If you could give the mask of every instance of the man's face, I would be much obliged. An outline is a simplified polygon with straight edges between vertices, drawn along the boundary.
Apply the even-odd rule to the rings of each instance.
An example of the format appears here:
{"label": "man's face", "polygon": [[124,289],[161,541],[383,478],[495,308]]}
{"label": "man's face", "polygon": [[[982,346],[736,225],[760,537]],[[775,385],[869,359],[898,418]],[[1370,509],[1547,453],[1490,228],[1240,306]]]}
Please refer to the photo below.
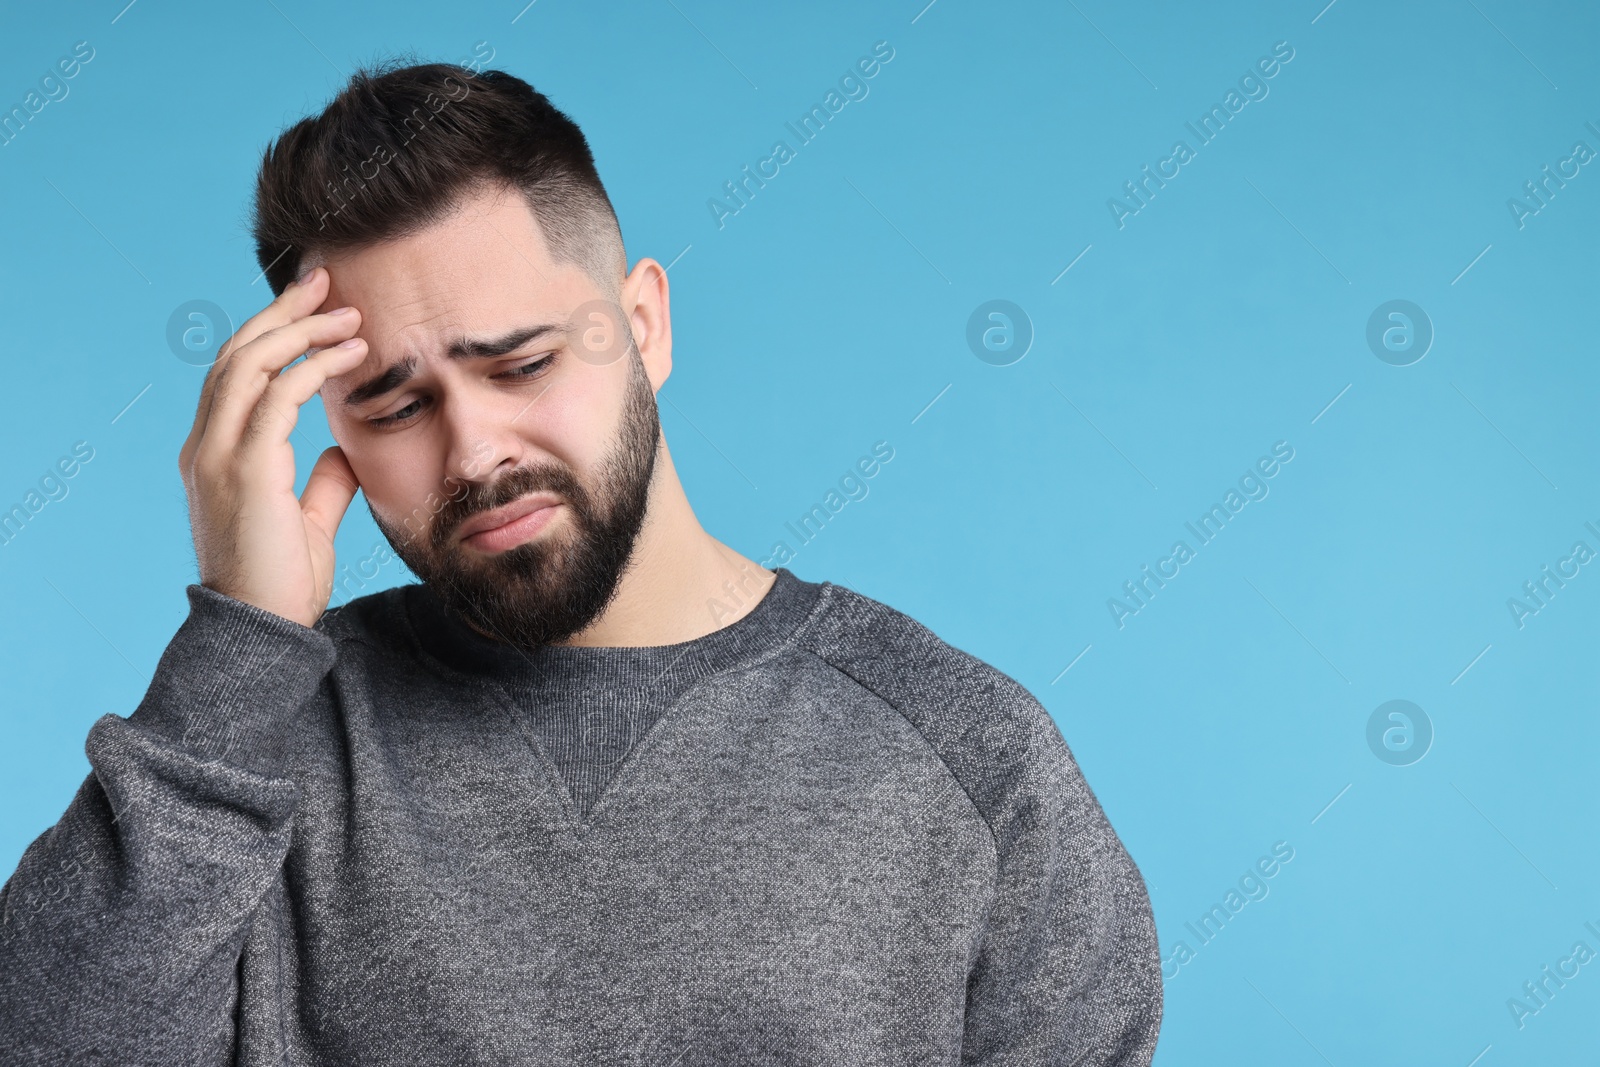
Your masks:
{"label": "man's face", "polygon": [[[328,382],[322,392],[333,435],[356,473],[375,521],[400,559],[479,632],[524,649],[566,640],[598,618],[614,594],[648,510],[659,428],[653,383],[633,342],[639,320],[629,323],[638,268],[621,287],[622,311],[580,267],[552,261],[535,217],[516,192],[489,192],[465,198],[451,217],[413,236],[326,258],[332,286],[322,310],[354,305],[371,352],[361,366]],[[509,506],[528,515],[486,514]],[[359,387],[387,375],[387,381],[365,391]]]}

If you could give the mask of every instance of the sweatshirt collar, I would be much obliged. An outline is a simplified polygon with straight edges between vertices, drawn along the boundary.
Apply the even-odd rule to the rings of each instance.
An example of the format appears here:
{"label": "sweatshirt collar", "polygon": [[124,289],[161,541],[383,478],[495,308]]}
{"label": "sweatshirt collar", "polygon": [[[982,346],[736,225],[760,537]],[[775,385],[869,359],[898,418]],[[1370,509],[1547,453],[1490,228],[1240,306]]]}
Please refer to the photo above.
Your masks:
{"label": "sweatshirt collar", "polygon": [[[774,568],[776,580],[751,610],[733,622],[696,639],[669,645],[636,647],[547,645],[534,650],[521,650],[476,632],[440,600],[426,583],[405,587],[405,611],[421,651],[451,671],[514,686],[537,684],[580,693],[599,687],[626,690],[665,683],[675,689],[707,676],[755,661],[793,635],[822,597],[829,583],[809,583],[782,566]],[[737,610],[728,598],[729,612]]]}

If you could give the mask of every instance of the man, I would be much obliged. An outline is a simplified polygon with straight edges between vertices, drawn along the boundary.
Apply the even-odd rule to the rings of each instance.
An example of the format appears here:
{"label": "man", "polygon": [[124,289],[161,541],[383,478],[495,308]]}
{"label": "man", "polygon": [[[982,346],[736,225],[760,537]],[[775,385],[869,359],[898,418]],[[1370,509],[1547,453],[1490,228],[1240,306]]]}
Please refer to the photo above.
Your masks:
{"label": "man", "polygon": [[[201,580],[187,588],[190,611],[132,716],[99,718],[85,744],[93,769],[60,821],[30,845],[0,897],[0,1064],[1149,1064],[1161,1016],[1160,964],[1145,886],[1046,711],[1019,683],[879,601],[752,562],[699,527],[662,438],[655,403],[673,358],[666,271],[647,257],[628,270],[617,223],[580,130],[519,78],[434,64],[359,73],[323,114],[293,126],[264,155],[256,195],[257,255],[277,298],[231,338],[205,381],[193,429],[180,452]],[[393,549],[421,580],[327,609],[335,587],[334,534],[358,487]],[[299,406],[320,393],[334,437],[297,497],[291,438]]]}

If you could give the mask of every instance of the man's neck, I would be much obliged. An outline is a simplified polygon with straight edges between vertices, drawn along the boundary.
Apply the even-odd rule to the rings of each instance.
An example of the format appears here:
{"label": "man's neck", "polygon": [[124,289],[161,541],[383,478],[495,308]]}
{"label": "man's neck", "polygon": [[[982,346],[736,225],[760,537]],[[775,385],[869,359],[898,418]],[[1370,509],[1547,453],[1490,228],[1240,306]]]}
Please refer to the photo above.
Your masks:
{"label": "man's neck", "polygon": [[701,527],[685,495],[663,437],[652,481],[649,509],[615,595],[601,616],[587,629],[560,644],[572,646],[622,647],[659,646],[689,641],[725,627],[750,612],[772,587],[777,575],[720,542]]}
{"label": "man's neck", "polygon": [[770,590],[777,575],[721,543],[696,525],[696,535],[647,541],[642,531],[631,561],[619,583],[618,592],[600,618],[586,630],[562,644],[578,646],[655,646],[687,642],[725,627],[750,612]]}

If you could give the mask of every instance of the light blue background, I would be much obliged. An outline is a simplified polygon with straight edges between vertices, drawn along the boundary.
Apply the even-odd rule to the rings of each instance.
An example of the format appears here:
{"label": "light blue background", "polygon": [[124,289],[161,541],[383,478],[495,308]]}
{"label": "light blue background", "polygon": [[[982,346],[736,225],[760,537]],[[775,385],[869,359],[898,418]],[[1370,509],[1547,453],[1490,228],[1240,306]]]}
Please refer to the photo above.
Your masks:
{"label": "light blue background", "polygon": [[[1049,707],[1151,888],[1164,956],[1276,841],[1295,856],[1169,983],[1157,1064],[1518,1064],[1568,1062],[1595,1049],[1600,963],[1588,965],[1519,1031],[1505,1002],[1600,925],[1594,779],[1600,565],[1589,565],[1519,629],[1506,602],[1580,539],[1600,550],[1593,405],[1600,167],[1588,165],[1519,230],[1506,202],[1581,139],[1600,150],[1600,16],[1591,4],[1476,0],[1208,4],[825,2],[774,10],[722,2],[369,4],[341,7],[283,0],[233,6],[113,3],[8,6],[0,39],[0,104],[9,109],[80,39],[96,56],[0,153],[6,355],[0,507],[9,508],[79,439],[96,453],[1,553],[0,871],[57,819],[87,772],[83,737],[98,715],[132,712],[197,580],[177,462],[204,373],[167,350],[167,316],[185,300],[212,299],[241,322],[270,298],[252,257],[246,215],[259,153],[280,129],[326,102],[357,63],[412,49],[423,59],[465,60],[479,41],[583,125],[620,214],[629,254],[672,262],[676,371],[661,393],[663,424],[706,528],[756,559],[880,439],[895,457],[788,566],[884,600],[1019,679]],[[1105,604],[1279,440],[1295,450],[1269,486],[1120,630]],[[707,204],[881,39],[895,58],[721,230]],[[1120,230],[1106,202],[1169,146],[1279,40],[1295,58]],[[1396,297],[1422,305],[1437,333],[1420,363],[1389,366],[1366,347],[1367,316]],[[1391,698],[1422,706],[1437,734],[1420,763],[1391,767],[1367,748],[1367,717]],[[994,367],[967,348],[967,317],[991,298],[1022,305],[1036,334],[1025,359]],[[382,539],[359,503],[338,536],[342,560],[362,558]],[[330,438],[315,401],[302,418],[301,475]],[[392,562],[368,589],[411,580]]]}

